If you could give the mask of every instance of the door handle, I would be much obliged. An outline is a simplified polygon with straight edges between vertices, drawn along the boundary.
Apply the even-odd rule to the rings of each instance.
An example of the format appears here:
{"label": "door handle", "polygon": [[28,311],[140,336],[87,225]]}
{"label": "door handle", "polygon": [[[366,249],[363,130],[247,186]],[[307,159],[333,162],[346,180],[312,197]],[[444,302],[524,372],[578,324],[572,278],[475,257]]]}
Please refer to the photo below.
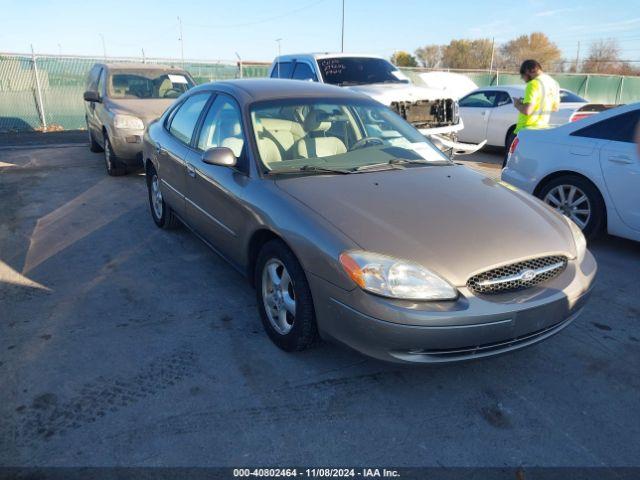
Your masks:
{"label": "door handle", "polygon": [[194,178],[196,177],[196,174],[195,169],[193,165],[189,163],[186,163],[186,168],[188,175]]}
{"label": "door handle", "polygon": [[608,157],[609,161],[620,164],[632,164],[633,162],[631,158],[629,156],[625,155],[614,155]]}

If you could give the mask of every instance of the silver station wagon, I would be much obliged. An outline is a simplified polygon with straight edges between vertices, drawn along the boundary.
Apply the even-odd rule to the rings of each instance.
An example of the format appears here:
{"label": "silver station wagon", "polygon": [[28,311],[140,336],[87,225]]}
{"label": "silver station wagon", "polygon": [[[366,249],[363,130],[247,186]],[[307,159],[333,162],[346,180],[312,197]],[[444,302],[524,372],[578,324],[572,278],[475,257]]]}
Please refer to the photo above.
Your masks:
{"label": "silver station wagon", "polygon": [[471,359],[502,353],[536,343],[562,330],[581,313],[598,269],[579,227],[532,196],[451,162],[410,124],[384,106],[362,94],[331,86],[299,81],[264,79],[217,82],[196,87],[181,96],[144,134],[144,158],[151,213],[157,226],[168,229],[182,222],[252,281],[256,289],[259,312],[266,332],[275,344],[287,351],[304,350],[319,338],[332,339],[373,357],[396,362],[440,362]]}

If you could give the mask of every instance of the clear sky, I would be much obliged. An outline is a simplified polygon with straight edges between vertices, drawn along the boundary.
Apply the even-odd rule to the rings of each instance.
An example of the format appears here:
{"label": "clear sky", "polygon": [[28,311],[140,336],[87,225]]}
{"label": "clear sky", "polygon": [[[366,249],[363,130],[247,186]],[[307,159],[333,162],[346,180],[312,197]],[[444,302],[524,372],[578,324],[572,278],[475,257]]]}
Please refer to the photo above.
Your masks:
{"label": "clear sky", "polygon": [[[186,0],[166,2],[159,0],[50,0],[0,0],[0,52],[28,52],[32,43],[37,52],[50,53],[103,55],[103,36],[108,56],[140,56],[142,47],[148,57],[180,57],[178,15],[182,19],[185,58],[234,60],[236,51],[245,60],[270,61],[277,52],[276,38],[281,38],[282,53],[310,51],[339,51],[342,0]],[[640,0],[595,1],[591,0],[459,0],[345,0],[345,50],[389,56],[395,50],[412,51],[423,44],[446,43],[453,38],[495,37],[496,42],[503,42],[523,33],[542,31],[558,44],[566,58],[575,59],[578,40],[583,56],[592,40],[609,37],[618,39],[625,59],[640,60]]]}

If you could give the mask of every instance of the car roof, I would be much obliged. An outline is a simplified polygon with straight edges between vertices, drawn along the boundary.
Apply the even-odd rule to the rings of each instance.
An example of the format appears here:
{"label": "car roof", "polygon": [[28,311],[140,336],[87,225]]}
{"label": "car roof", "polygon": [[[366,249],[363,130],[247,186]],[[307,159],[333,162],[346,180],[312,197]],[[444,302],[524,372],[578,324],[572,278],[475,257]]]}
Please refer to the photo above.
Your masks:
{"label": "car roof", "polygon": [[[479,87],[475,90],[497,91],[496,90],[500,91],[515,92],[519,93],[525,91],[526,85],[522,84],[509,84],[507,85],[494,85],[483,87]],[[576,93],[565,88],[561,88],[558,90],[572,93]]]}
{"label": "car roof", "polygon": [[368,54],[354,53],[334,52],[314,52],[310,53],[305,53],[291,54],[281,55],[277,57],[273,61],[280,61],[280,62],[304,57],[317,59],[330,58],[350,57],[351,58],[355,57],[358,58],[373,58],[382,59],[384,58],[378,55]]}
{"label": "car roof", "polygon": [[174,70],[172,71],[179,70],[184,71],[181,67],[162,64],[143,63],[129,62],[119,62],[115,63],[106,63],[100,64],[109,70]]}
{"label": "car roof", "polygon": [[228,80],[206,83],[191,89],[190,93],[215,89],[221,91],[233,94],[239,101],[248,102],[276,99],[299,98],[349,98],[367,100],[372,100],[369,96],[332,85],[300,80],[261,78],[247,79]]}

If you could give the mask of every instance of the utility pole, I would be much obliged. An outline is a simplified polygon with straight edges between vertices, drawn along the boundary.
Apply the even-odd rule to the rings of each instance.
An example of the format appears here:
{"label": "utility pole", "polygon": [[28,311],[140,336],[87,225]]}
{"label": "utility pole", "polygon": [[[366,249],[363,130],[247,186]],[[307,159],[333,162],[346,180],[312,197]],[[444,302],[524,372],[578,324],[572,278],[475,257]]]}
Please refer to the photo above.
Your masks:
{"label": "utility pole", "polygon": [[104,35],[101,33],[99,33],[100,36],[102,41],[103,51],[103,55],[106,62],[107,56],[106,45]]}
{"label": "utility pole", "polygon": [[180,16],[177,17],[179,24],[179,39],[181,50],[181,56],[182,66],[184,69],[184,50],[183,33],[182,24]]}
{"label": "utility pole", "polygon": [[242,59],[238,53],[239,52],[235,52],[235,54],[238,60],[239,72],[239,78],[243,78],[243,66]]}
{"label": "utility pole", "polygon": [[146,63],[146,58],[144,48],[141,48],[142,56],[143,63]]}
{"label": "utility pole", "polygon": [[278,44],[278,53],[277,72],[278,78],[280,78],[280,68],[281,58],[280,60],[281,52],[281,42],[282,38],[278,38],[275,40]]}
{"label": "utility pole", "polygon": [[577,50],[575,66],[575,73],[578,73],[579,60],[580,54],[580,41],[578,41],[577,44]]}
{"label": "utility pole", "polygon": [[34,50],[33,45],[31,45],[31,49],[33,69],[34,74],[37,92],[37,99],[39,110],[40,117],[44,132],[47,132],[47,127],[46,118],[43,101],[42,94],[42,90],[39,76],[37,67],[36,58]]}
{"label": "utility pole", "polygon": [[493,68],[494,60],[495,42],[495,38],[492,38],[491,58],[490,63],[490,73],[492,72]]}
{"label": "utility pole", "polygon": [[342,14],[341,41],[341,52],[344,52],[344,35],[345,15],[345,0],[342,0]]}

